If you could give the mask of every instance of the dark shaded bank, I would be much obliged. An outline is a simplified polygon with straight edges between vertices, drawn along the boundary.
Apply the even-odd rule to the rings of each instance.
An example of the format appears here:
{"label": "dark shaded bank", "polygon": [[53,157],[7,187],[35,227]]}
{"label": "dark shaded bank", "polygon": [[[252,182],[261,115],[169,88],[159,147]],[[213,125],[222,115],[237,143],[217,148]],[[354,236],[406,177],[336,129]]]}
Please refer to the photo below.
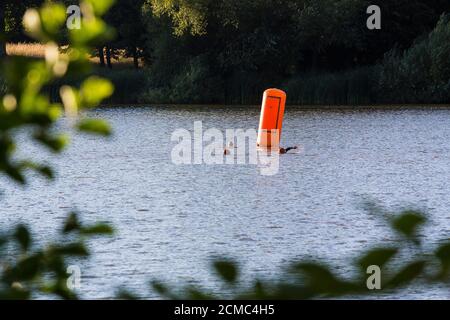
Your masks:
{"label": "dark shaded bank", "polygon": [[[168,88],[153,88],[148,78],[148,71],[128,69],[118,70],[103,70],[93,73],[111,80],[115,87],[114,95],[106,101],[106,105],[189,105],[193,104],[218,105],[256,105],[260,104],[263,91],[271,87],[276,87],[287,91],[287,104],[315,107],[322,109],[326,106],[348,106],[354,107],[364,105],[374,107],[381,105],[414,105],[450,105],[450,74],[447,81],[435,82],[431,80],[424,82],[417,78],[410,82],[402,80],[402,74],[389,70],[384,69],[380,66],[375,66],[338,73],[311,74],[291,79],[283,83],[274,84],[270,83],[254,85],[242,96],[238,94],[236,100],[226,96],[226,91],[221,92],[222,97],[218,96],[202,95],[205,89],[196,90],[195,85],[188,88],[184,97],[176,96],[176,89]],[[80,81],[76,79],[71,79],[63,83],[58,81],[45,88],[53,101],[59,101],[59,89],[62,84],[78,85]],[[388,71],[391,75],[386,75]]]}
{"label": "dark shaded bank", "polygon": [[[354,106],[365,105],[432,104],[450,104],[450,20],[450,15],[442,15],[434,29],[427,35],[418,38],[411,47],[405,50],[394,49],[385,54],[383,59],[377,64],[352,68],[340,71],[312,71],[287,78],[270,81],[263,77],[263,70],[242,74],[235,78],[222,74],[211,74],[201,58],[184,65],[184,71],[170,81],[161,81],[159,72],[151,64],[142,69],[112,69],[96,68],[94,74],[110,79],[116,87],[114,94],[106,103],[111,104],[189,104],[252,105],[260,103],[262,93],[266,88],[277,87],[286,91],[288,96],[287,103],[293,105],[343,105]],[[60,82],[55,82],[46,89],[55,101],[59,98],[59,90]],[[65,82],[74,85],[80,82],[76,79],[70,79]]]}
{"label": "dark shaded bank", "polygon": [[[378,104],[370,105],[295,105],[289,104],[285,107],[289,110],[337,112],[350,112],[383,111],[419,110],[450,110],[450,104],[390,104],[382,105]],[[118,108],[171,108],[179,110],[183,110],[206,109],[210,111],[219,110],[241,110],[244,108],[249,108],[257,110],[261,108],[261,104],[247,105],[236,105],[214,104],[141,104],[137,103],[125,104],[111,104],[105,103],[97,108],[109,108],[113,109]]]}
{"label": "dark shaded bank", "polygon": [[[111,80],[115,87],[114,95],[107,100],[106,104],[183,104],[256,105],[260,103],[263,90],[274,87],[286,90],[288,97],[287,103],[291,105],[342,106],[417,104],[421,105],[438,104],[450,104],[450,40],[450,14],[442,15],[435,27],[431,32],[417,38],[409,48],[403,50],[396,47],[386,53],[382,59],[374,64],[363,66],[356,66],[337,71],[319,69],[273,79],[265,77],[265,69],[257,69],[236,74],[229,74],[210,71],[208,59],[200,58],[181,64],[181,71],[172,77],[165,77],[175,62],[169,62],[163,66],[156,63],[150,63],[141,69],[125,68],[110,69],[95,67],[93,73]],[[59,100],[59,88],[62,84],[79,85],[80,79],[72,78],[54,82],[45,89],[54,102]],[[0,90],[5,90],[0,80]]]}
{"label": "dark shaded bank", "polygon": [[[408,1],[388,0],[379,1],[359,0],[344,1],[316,0],[239,1],[235,0],[143,1],[119,0],[104,19],[117,30],[116,38],[95,48],[92,52],[104,67],[94,72],[109,79],[116,85],[116,91],[107,103],[116,104],[258,104],[262,93],[266,88],[277,87],[288,91],[288,104],[327,105],[417,104],[450,103],[450,17],[448,0],[412,0]],[[20,20],[26,7],[39,4],[42,0],[25,1],[19,6],[13,1],[8,0],[6,8],[7,38],[11,41],[24,41]],[[382,29],[372,30],[366,27],[368,17],[367,8],[371,5],[378,5],[382,13]],[[110,60],[133,58],[129,69],[120,69]],[[47,88],[53,99],[58,99],[58,87],[56,83]],[[144,66],[142,70],[133,70],[133,62],[135,67]],[[63,33],[60,44],[67,40]]]}

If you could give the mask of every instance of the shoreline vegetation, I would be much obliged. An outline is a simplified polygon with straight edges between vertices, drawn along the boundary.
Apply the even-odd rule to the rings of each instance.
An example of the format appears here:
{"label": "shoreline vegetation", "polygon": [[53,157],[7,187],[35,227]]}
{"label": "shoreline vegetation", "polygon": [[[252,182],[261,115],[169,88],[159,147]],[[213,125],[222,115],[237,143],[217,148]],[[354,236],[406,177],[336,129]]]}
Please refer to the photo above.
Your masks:
{"label": "shoreline vegetation", "polygon": [[[299,105],[309,109],[309,105],[323,110],[323,106],[344,106],[353,108],[362,106],[393,105],[450,105],[450,14],[442,14],[434,28],[430,32],[415,39],[411,46],[402,50],[395,47],[383,55],[381,59],[370,65],[357,65],[340,70],[317,69],[271,78],[266,76],[264,70],[254,70],[236,75],[213,73],[209,61],[195,58],[184,65],[172,79],[168,79],[170,73],[175,71],[165,70],[172,68],[167,65],[162,66],[155,61],[150,62],[143,58],[137,63],[118,48],[110,66],[106,67],[94,53],[88,58],[91,66],[91,74],[105,78],[111,81],[115,87],[114,94],[104,102],[108,105],[181,105],[185,104],[202,105],[256,105],[260,103],[262,93],[266,88],[277,87],[287,92],[287,105]],[[6,52],[11,56],[26,56],[40,59],[44,57],[44,46],[38,43],[8,43]],[[56,80],[46,86],[45,91],[53,102],[60,102],[59,88],[63,85],[79,85],[81,78],[73,77],[62,80]],[[68,49],[60,45],[60,50],[64,53]]]}
{"label": "shoreline vegetation", "polygon": [[[434,110],[432,109],[450,110],[450,104],[385,104],[363,105],[291,105],[287,104],[286,108],[304,111],[360,111],[375,110],[373,111],[382,110],[409,110],[413,109],[418,110]],[[211,108],[210,111],[214,111],[215,108],[253,108],[257,109],[261,108],[261,105],[253,104],[249,105],[229,104],[173,104],[155,103],[145,104],[133,103],[129,104],[105,103],[98,106],[97,109],[108,108],[126,108],[130,107],[143,108],[152,108],[150,107],[159,108]]]}

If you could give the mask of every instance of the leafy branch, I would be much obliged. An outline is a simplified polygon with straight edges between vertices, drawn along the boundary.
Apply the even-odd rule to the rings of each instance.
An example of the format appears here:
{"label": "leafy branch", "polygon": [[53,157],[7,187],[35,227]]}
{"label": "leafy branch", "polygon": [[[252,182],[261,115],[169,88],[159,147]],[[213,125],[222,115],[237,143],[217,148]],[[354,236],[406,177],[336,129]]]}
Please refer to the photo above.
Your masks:
{"label": "leafy branch", "polygon": [[[345,278],[335,272],[337,268],[326,263],[318,262],[319,258],[302,261],[295,261],[276,279],[254,279],[249,287],[242,287],[238,262],[228,259],[222,259],[212,262],[212,269],[228,290],[225,294],[218,296],[196,286],[187,286],[183,288],[170,288],[161,282],[155,281],[151,282],[152,289],[163,297],[171,299],[306,299],[371,296],[381,292],[395,292],[413,283],[423,282],[432,285],[449,285],[450,275],[450,242],[448,238],[430,252],[423,252],[421,243],[418,239],[422,238],[420,230],[427,221],[426,216],[418,211],[407,210],[400,213],[392,215],[373,205],[369,205],[371,213],[384,218],[390,226],[393,233],[399,237],[395,245],[380,245],[364,252],[353,260],[352,265],[356,266],[356,274],[350,279]],[[369,276],[368,271],[370,266],[378,266],[381,270],[381,290],[370,290],[367,285]]]}
{"label": "leafy branch", "polygon": [[[66,9],[62,4],[50,2],[46,3],[39,9],[27,9],[23,20],[24,26],[29,35],[39,42],[45,45],[45,59],[35,59],[24,57],[5,57],[1,70],[6,82],[6,94],[1,98],[0,111],[0,170],[14,180],[22,184],[26,183],[25,170],[33,170],[49,179],[54,176],[50,167],[35,162],[31,159],[21,159],[16,154],[16,134],[18,128],[27,128],[31,139],[55,153],[61,152],[66,146],[69,140],[67,135],[54,129],[54,125],[61,119],[65,112],[66,117],[75,119],[75,128],[80,131],[107,136],[111,131],[110,127],[105,121],[94,119],[83,119],[78,117],[78,111],[83,108],[95,107],[112,94],[114,89],[110,81],[94,76],[88,77],[78,88],[64,84],[60,89],[61,103],[52,102],[42,89],[54,80],[69,77],[75,74],[87,75],[91,67],[88,59],[92,44],[111,38],[115,32],[100,18],[112,4],[111,0],[96,1],[92,0],[85,0],[80,3],[83,16],[80,29],[66,30]],[[67,35],[70,46],[62,53],[58,45]]]}

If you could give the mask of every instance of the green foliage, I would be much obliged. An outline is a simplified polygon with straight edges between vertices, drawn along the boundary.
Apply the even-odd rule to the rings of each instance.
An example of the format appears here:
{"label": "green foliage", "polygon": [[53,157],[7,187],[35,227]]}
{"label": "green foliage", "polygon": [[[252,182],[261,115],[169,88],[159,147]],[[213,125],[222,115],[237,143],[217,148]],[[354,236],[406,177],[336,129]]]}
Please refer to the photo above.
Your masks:
{"label": "green foliage", "polygon": [[401,102],[411,103],[416,102],[450,102],[450,44],[448,40],[450,36],[450,14],[446,15],[442,15],[434,30],[426,37],[419,38],[412,47],[402,53],[395,49],[387,53],[383,61],[379,76],[378,85],[378,93],[381,102],[389,101],[395,99]]}
{"label": "green foliage", "polygon": [[92,0],[87,0],[86,3],[93,7],[93,10],[96,15],[101,16],[105,14],[115,2],[114,0],[104,0],[100,1]]}
{"label": "green foliage", "polygon": [[104,100],[108,103],[113,104],[111,103],[124,104],[139,103],[142,95],[145,92],[146,74],[142,69],[115,69],[111,70],[107,69],[98,69],[93,72],[94,74],[107,79],[114,85],[114,92],[109,99]]}
{"label": "green foliage", "polygon": [[[446,241],[438,246],[434,253],[422,252],[417,242],[412,249],[407,237],[395,244],[383,245],[367,250],[354,259],[354,265],[358,266],[355,275],[345,278],[333,271],[342,269],[321,262],[319,258],[315,258],[304,261],[293,261],[284,273],[274,279],[254,279],[248,287],[240,286],[239,269],[237,264],[231,260],[215,260],[212,266],[219,278],[226,284],[230,283],[234,284],[224,296],[213,295],[200,288],[193,286],[171,289],[159,282],[153,282],[152,287],[161,296],[172,299],[244,299],[306,299],[371,296],[381,292],[389,292],[394,293],[412,283],[421,283],[450,285],[450,243]],[[372,212],[387,219],[387,223],[395,234],[410,237],[420,237],[418,226],[426,222],[425,215],[414,211],[406,211],[392,217],[387,212]],[[366,283],[369,276],[367,272],[368,267],[376,265],[381,268],[382,291],[370,291]]]}
{"label": "green foliage", "polygon": [[219,276],[227,282],[232,284],[235,283],[238,277],[238,270],[234,262],[233,261],[225,260],[218,260],[214,261],[213,266]]}
{"label": "green foliage", "polygon": [[[196,57],[186,63],[186,66],[177,74],[173,76],[169,83],[161,87],[151,87],[143,92],[139,101],[147,103],[176,103],[180,104],[197,103],[213,103],[220,100],[221,96],[221,83],[219,78],[213,75],[204,57]],[[150,86],[158,82],[157,77],[152,75],[152,70],[151,68],[146,81]]]}
{"label": "green foliage", "polygon": [[114,89],[112,85],[108,80],[95,77],[90,77],[85,80],[81,86],[80,91],[80,96],[82,100],[86,106],[96,106],[103,100],[108,97],[113,93]]}
{"label": "green foliage", "polygon": [[[82,29],[70,32],[70,38],[72,42],[67,55],[62,55],[56,44],[65,27],[65,7],[59,3],[47,2],[39,9],[28,9],[24,16],[24,22],[27,32],[38,41],[45,43],[45,59],[36,60],[23,57],[7,57],[2,63],[2,76],[5,80],[5,91],[1,99],[0,112],[0,170],[18,182],[25,183],[24,171],[28,169],[34,170],[48,178],[53,176],[50,169],[42,165],[35,163],[30,159],[19,159],[15,153],[15,139],[16,129],[20,127],[26,127],[30,129],[31,136],[35,141],[55,152],[61,152],[66,145],[68,140],[67,136],[52,129],[53,125],[58,121],[65,110],[67,116],[75,116],[80,108],[96,106],[104,99],[110,96],[113,91],[113,86],[109,81],[96,77],[91,77],[81,84],[80,89],[68,86],[62,86],[60,90],[62,103],[53,103],[43,91],[55,78],[70,77],[79,70],[84,70],[89,68],[88,56],[89,46],[92,41],[101,39],[111,31],[95,13],[102,12],[110,5],[110,1],[106,1],[101,6],[102,1],[95,1],[95,5],[88,1],[82,6],[85,10],[84,14],[89,17],[82,20]],[[103,135],[109,134],[110,128],[103,122],[86,121],[76,125],[78,129]]]}
{"label": "green foliage", "polygon": [[299,105],[315,105],[319,104],[326,105],[363,105],[372,104],[376,102],[373,89],[376,84],[376,68],[372,67],[365,67],[350,71],[337,73],[313,74],[306,74],[302,76],[293,78],[281,86],[286,90],[288,97],[288,103]]}
{"label": "green foliage", "polygon": [[[24,0],[20,1],[8,0],[3,0],[2,3],[2,18],[4,18],[0,24],[4,33],[2,36],[5,36],[6,39],[20,42],[21,41],[31,40],[26,35],[23,29],[22,23],[22,19],[24,14],[27,9],[31,8],[35,8],[41,6],[44,2],[44,0]],[[2,22],[6,23],[3,27]]]}
{"label": "green foliage", "polygon": [[[381,66],[377,66],[383,59],[384,54],[396,46],[399,53],[412,45],[415,39],[431,31],[442,13],[448,12],[448,2],[439,0],[427,1],[423,0],[403,1],[388,0],[376,3],[365,0],[276,1],[198,0],[153,0],[145,8],[146,25],[148,37],[143,49],[149,66],[147,88],[140,100],[146,103],[221,103],[259,104],[261,92],[268,87],[278,86],[289,90],[290,103],[301,104],[343,104],[350,105],[415,102],[448,103],[450,73],[445,66],[449,60],[448,36],[441,21],[432,33],[429,47],[410,49],[404,52],[417,51],[401,63],[396,59],[391,63],[387,57]],[[369,30],[365,28],[367,16],[366,9],[370,4],[378,4],[382,10],[382,30]]]}
{"label": "green foliage", "polygon": [[[56,153],[61,152],[67,144],[69,138],[55,128],[64,111],[68,117],[78,118],[77,111],[85,107],[93,107],[112,94],[113,86],[109,81],[96,77],[91,77],[80,84],[80,89],[62,84],[57,88],[61,95],[62,104],[51,102],[44,89],[56,79],[71,77],[89,69],[88,54],[90,44],[111,35],[111,31],[97,15],[103,13],[111,5],[111,1],[85,0],[82,5],[85,17],[81,30],[70,32],[71,44],[65,56],[61,54],[56,44],[64,32],[65,7],[59,3],[47,2],[41,8],[29,9],[25,12],[24,25],[31,36],[45,44],[45,59],[38,60],[20,57],[7,57],[2,61],[1,80],[6,82],[2,89],[2,95],[0,107],[0,171],[21,184],[26,183],[25,170],[33,170],[50,179],[54,176],[51,168],[28,159],[21,159],[15,153],[17,129],[26,128],[30,138],[45,147]],[[53,298],[74,299],[78,296],[67,286],[68,274],[67,267],[69,259],[81,259],[90,256],[85,242],[88,237],[113,234],[113,230],[108,224],[97,224],[85,226],[79,221],[76,214],[72,213],[63,226],[60,239],[56,242],[43,245],[34,240],[30,230],[26,225],[18,225],[12,232],[7,232],[0,237],[0,299],[25,299],[46,296]],[[75,127],[81,131],[109,136],[111,129],[105,121],[79,118]]]}
{"label": "green foliage", "polygon": [[172,18],[175,26],[174,33],[181,36],[184,32],[188,31],[195,35],[200,35],[205,33],[206,21],[206,13],[209,0],[200,0],[196,1],[186,0],[150,0],[151,5],[154,13],[159,16],[166,14]]}
{"label": "green foliage", "polygon": [[[289,103],[312,105],[346,105],[410,103],[448,103],[450,94],[448,32],[448,0],[381,1],[355,0],[270,0],[244,1],[234,0],[118,0],[106,13],[105,8],[111,5],[109,1],[104,2],[89,1],[89,6],[94,13],[102,15],[105,22],[115,27],[115,34],[100,19],[86,20],[81,31],[55,33],[62,20],[62,9],[44,10],[41,14],[53,18],[39,25],[37,32],[48,39],[50,35],[61,43],[68,41],[75,43],[95,44],[95,54],[102,57],[100,66],[112,66],[111,58],[133,57],[134,66],[139,69],[141,58],[145,59],[145,72],[118,70],[114,72],[97,71],[93,74],[104,74],[118,88],[106,103],[162,103],[259,104],[263,90],[269,87],[282,87],[289,91]],[[382,12],[382,30],[370,30],[366,29],[367,7],[373,4],[380,5]],[[11,9],[15,6],[8,1],[7,20],[13,25],[17,19]],[[44,87],[50,90],[52,101],[59,92],[54,88],[59,84],[54,81]],[[26,6],[33,6],[37,0],[28,0]]]}
{"label": "green foliage", "polygon": [[[49,3],[45,3],[40,10],[40,18],[42,31],[42,35],[47,34],[51,35],[50,39],[56,37],[60,31],[61,28],[64,24],[66,20],[66,8],[61,4],[55,3],[51,4]],[[28,11],[27,15],[34,11]],[[35,32],[35,30],[31,29],[30,32]]]}
{"label": "green foliage", "polygon": [[19,244],[20,244],[21,248],[23,251],[27,251],[31,243],[31,238],[27,228],[25,226],[21,225],[17,227],[15,233],[14,232],[14,237]]}
{"label": "green foliage", "polygon": [[[61,239],[56,243],[51,243],[47,245],[33,245],[34,241],[29,228],[24,225],[19,225],[10,233],[3,234],[0,243],[0,258],[2,265],[0,272],[0,299],[21,299],[36,298],[46,296],[50,298],[76,299],[77,295],[67,287],[67,282],[70,275],[67,271],[68,260],[85,258],[89,256],[89,251],[85,243],[86,237],[112,234],[112,229],[108,224],[84,225],[78,220],[76,213],[72,213],[68,218],[61,233]],[[21,251],[16,251],[17,246]]]}
{"label": "green foliage", "polygon": [[387,287],[391,289],[392,288],[402,287],[412,282],[418,278],[423,275],[427,262],[422,260],[412,262],[404,267],[387,282]]}
{"label": "green foliage", "polygon": [[416,238],[418,228],[423,224],[426,220],[422,213],[414,211],[406,211],[401,215],[392,220],[392,226],[397,232],[410,239]]}
{"label": "green foliage", "polygon": [[84,119],[78,123],[78,129],[85,132],[90,133],[106,136],[109,136],[111,132],[111,129],[108,123],[103,120],[99,119]]}
{"label": "green foliage", "polygon": [[376,265],[381,268],[385,266],[398,252],[398,248],[381,247],[383,248],[375,248],[370,250],[357,261],[357,265],[364,271],[371,265]]}
{"label": "green foliage", "polygon": [[449,243],[441,245],[437,250],[436,249],[435,255],[440,261],[441,265],[441,269],[440,273],[439,278],[444,278],[449,276],[450,268],[450,243]]}
{"label": "green foliage", "polygon": [[[144,70],[140,69],[123,68],[123,69],[116,68],[112,69],[104,68],[94,68],[88,73],[91,77],[107,79],[112,85],[114,89],[112,94],[107,98],[102,100],[100,105],[107,104],[134,104],[144,102],[143,98],[147,91],[144,84],[146,84],[147,74]],[[60,88],[65,85],[69,85],[73,87],[79,87],[85,78],[85,75],[78,75],[78,74],[69,78],[55,79],[44,88],[44,92],[48,95],[51,101],[56,102],[61,101],[60,92]]]}

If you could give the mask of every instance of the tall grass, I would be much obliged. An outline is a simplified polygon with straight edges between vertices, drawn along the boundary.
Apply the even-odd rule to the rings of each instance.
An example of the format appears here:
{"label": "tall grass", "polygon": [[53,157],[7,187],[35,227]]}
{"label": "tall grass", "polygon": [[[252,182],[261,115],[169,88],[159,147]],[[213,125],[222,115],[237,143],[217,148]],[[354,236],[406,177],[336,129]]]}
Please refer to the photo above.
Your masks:
{"label": "tall grass", "polygon": [[283,85],[288,95],[288,103],[299,105],[357,105],[372,104],[377,102],[374,92],[374,88],[376,84],[376,67],[365,67],[340,73],[306,74],[292,79],[288,81]]}
{"label": "tall grass", "polygon": [[[111,97],[105,100],[103,104],[137,104],[141,102],[145,81],[145,72],[141,69],[117,69],[95,68],[91,75],[97,75],[109,79],[113,84],[115,88],[114,93]],[[45,88],[45,91],[49,96],[52,101],[60,101],[59,89],[63,84],[74,85],[79,85],[83,79],[74,77],[63,80],[57,80],[53,82]]]}
{"label": "tall grass", "polygon": [[146,75],[144,70],[140,69],[125,68],[121,69],[112,69],[98,68],[94,73],[108,79],[114,84],[115,88],[114,94],[107,100],[104,102],[111,104],[137,104],[142,102],[141,98],[144,92]]}

